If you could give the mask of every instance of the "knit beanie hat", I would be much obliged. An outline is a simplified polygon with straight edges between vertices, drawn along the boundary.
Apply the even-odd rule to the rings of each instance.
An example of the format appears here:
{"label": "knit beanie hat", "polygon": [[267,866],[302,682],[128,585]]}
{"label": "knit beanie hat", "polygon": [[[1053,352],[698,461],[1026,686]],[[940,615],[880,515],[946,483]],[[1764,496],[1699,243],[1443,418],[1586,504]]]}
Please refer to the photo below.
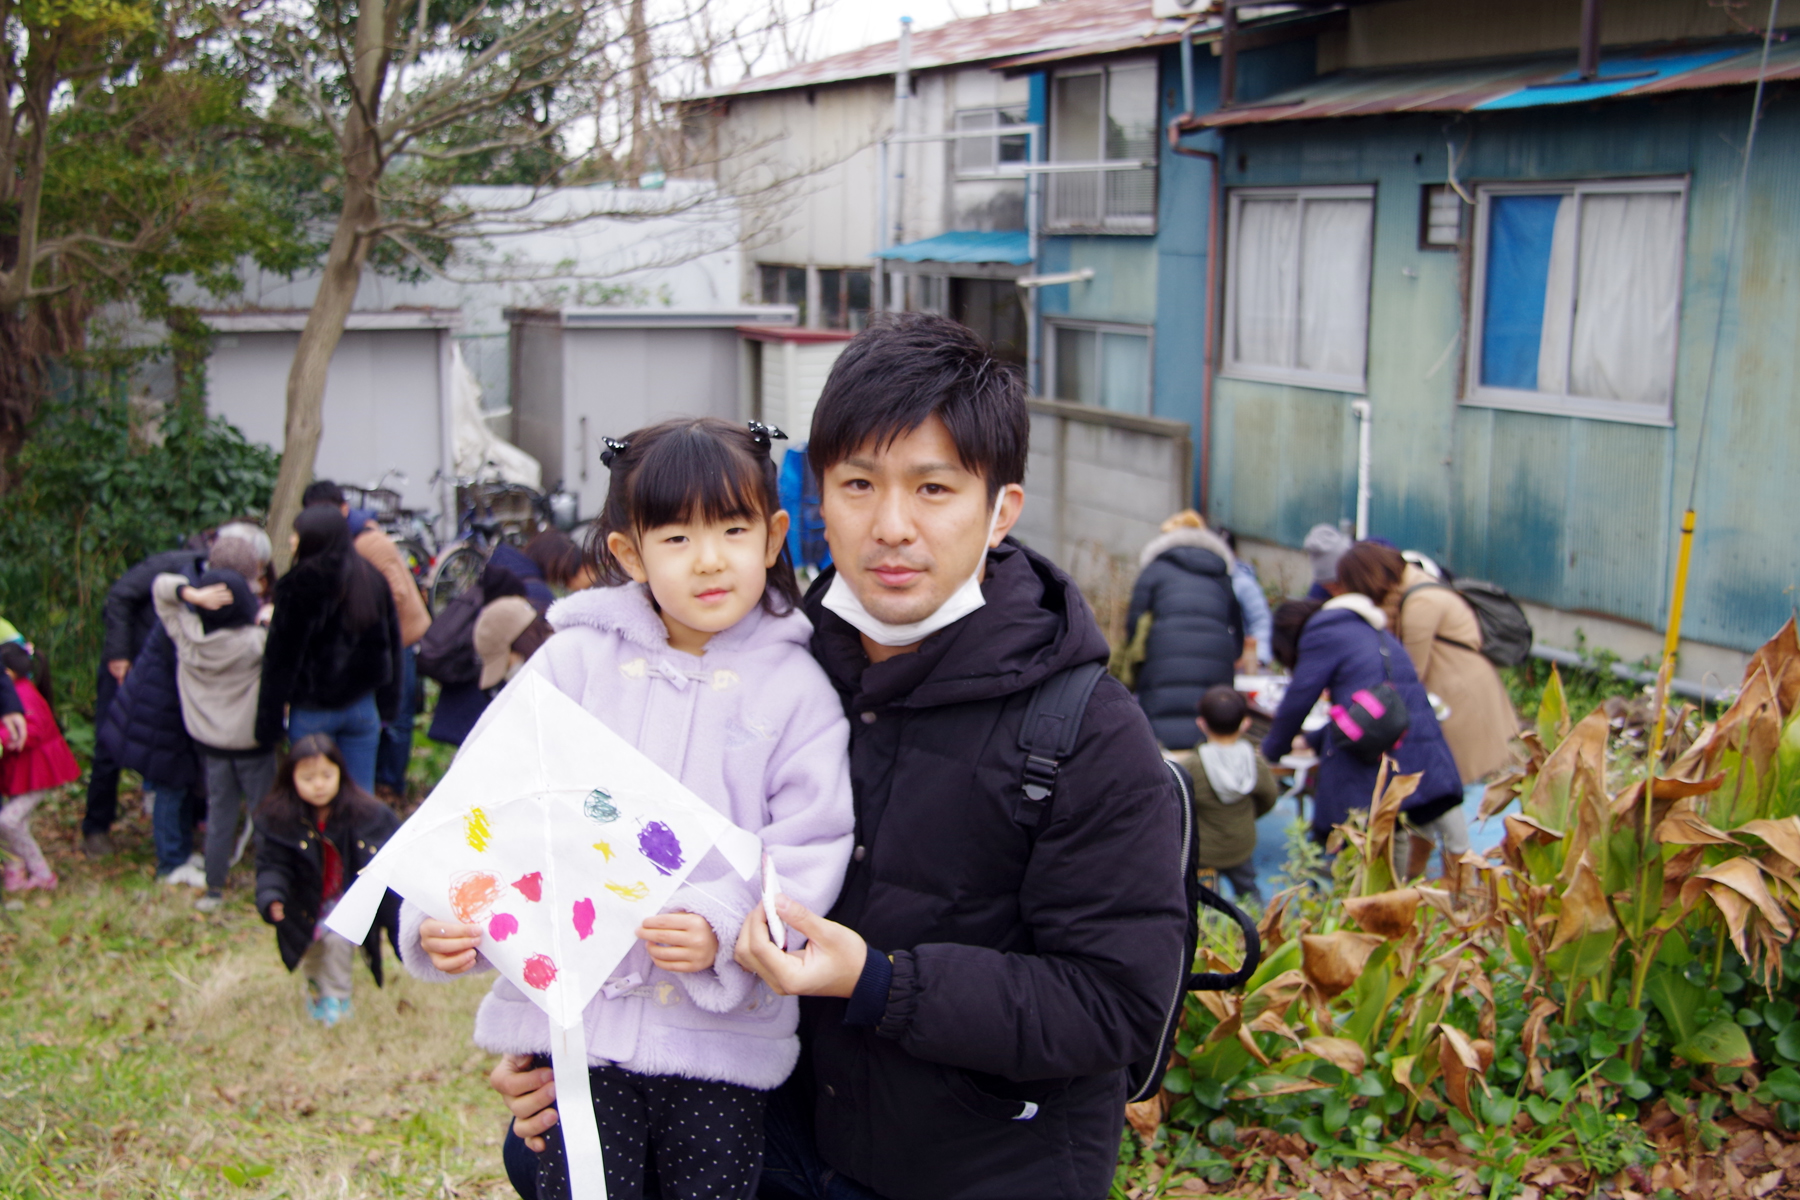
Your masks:
{"label": "knit beanie hat", "polygon": [[1314,583],[1321,584],[1336,581],[1338,562],[1354,543],[1352,539],[1332,525],[1318,524],[1309,531],[1303,543],[1303,549],[1310,559]]}

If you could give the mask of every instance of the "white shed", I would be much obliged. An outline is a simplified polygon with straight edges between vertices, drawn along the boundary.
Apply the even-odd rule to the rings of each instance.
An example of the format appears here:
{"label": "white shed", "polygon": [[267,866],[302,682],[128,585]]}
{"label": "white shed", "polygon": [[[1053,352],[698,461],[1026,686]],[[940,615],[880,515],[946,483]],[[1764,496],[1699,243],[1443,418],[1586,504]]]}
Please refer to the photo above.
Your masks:
{"label": "white shed", "polygon": [[749,366],[757,385],[753,410],[758,418],[787,432],[792,446],[808,440],[813,413],[833,365],[853,334],[847,331],[764,325],[739,326],[738,333],[745,339],[751,360]]}
{"label": "white shed", "polygon": [[581,518],[595,516],[605,496],[607,479],[599,457],[605,436],[617,437],[667,417],[690,415],[745,420],[756,414],[753,380],[739,326],[771,327],[795,321],[795,308],[780,306],[709,311],[594,309],[509,310],[515,442],[541,462],[546,487],[558,482],[578,495]]}
{"label": "white shed", "polygon": [[[315,466],[316,476],[359,486],[372,485],[393,468],[405,473],[405,482],[389,481],[409,508],[448,513],[446,487],[432,484],[434,472],[451,476],[451,335],[461,322],[458,310],[352,311],[328,371],[323,408],[323,431]],[[208,409],[232,422],[250,440],[282,449],[285,441],[286,383],[306,311],[258,311],[202,314],[214,337],[208,368]]]}

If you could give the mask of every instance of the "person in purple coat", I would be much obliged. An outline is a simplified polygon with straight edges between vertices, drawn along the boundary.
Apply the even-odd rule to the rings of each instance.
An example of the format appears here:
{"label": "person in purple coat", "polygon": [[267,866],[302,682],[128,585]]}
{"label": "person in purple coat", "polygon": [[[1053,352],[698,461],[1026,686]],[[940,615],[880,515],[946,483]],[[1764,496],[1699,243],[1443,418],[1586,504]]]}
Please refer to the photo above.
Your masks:
{"label": "person in purple coat", "polygon": [[[1364,595],[1347,592],[1322,604],[1307,600],[1285,602],[1275,613],[1273,639],[1276,658],[1293,671],[1293,678],[1261,747],[1264,757],[1275,762],[1293,749],[1305,719],[1324,692],[1342,698],[1389,681],[1406,702],[1410,728],[1390,754],[1403,774],[1420,773],[1424,778],[1402,806],[1402,816],[1417,828],[1463,802],[1462,780],[1428,697],[1403,647],[1386,629],[1386,615]],[[1311,833],[1319,843],[1355,809],[1371,806],[1379,768],[1349,754],[1337,729],[1329,724],[1305,736],[1306,743],[1320,755]]]}

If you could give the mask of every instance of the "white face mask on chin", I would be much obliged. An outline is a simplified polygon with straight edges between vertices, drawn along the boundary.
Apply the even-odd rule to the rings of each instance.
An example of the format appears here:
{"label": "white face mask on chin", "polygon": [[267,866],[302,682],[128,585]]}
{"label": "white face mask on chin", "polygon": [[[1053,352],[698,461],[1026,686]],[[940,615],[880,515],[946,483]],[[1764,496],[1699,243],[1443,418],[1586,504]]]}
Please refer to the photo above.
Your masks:
{"label": "white face mask on chin", "polygon": [[912,645],[983,607],[986,602],[980,583],[987,550],[997,526],[1004,494],[997,498],[980,556],[972,574],[939,608],[919,621],[906,624],[888,624],[868,612],[839,570],[822,601],[823,607],[837,614],[873,642],[888,648]]}

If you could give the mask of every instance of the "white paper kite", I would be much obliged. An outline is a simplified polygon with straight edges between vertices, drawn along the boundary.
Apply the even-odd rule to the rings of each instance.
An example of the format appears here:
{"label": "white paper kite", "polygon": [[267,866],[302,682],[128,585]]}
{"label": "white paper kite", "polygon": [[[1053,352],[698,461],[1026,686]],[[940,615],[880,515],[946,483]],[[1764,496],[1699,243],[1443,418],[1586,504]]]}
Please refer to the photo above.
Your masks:
{"label": "white paper kite", "polygon": [[733,824],[538,674],[529,672],[505,690],[437,787],[363,871],[325,923],[355,944],[363,941],[388,887],[436,919],[482,925],[481,954],[549,1015],[560,1119],[575,1200],[605,1200],[599,1137],[589,1094],[583,1009],[637,942],[634,932],[644,918],[660,912],[707,851],[715,847],[746,881],[758,876],[761,840]]}

